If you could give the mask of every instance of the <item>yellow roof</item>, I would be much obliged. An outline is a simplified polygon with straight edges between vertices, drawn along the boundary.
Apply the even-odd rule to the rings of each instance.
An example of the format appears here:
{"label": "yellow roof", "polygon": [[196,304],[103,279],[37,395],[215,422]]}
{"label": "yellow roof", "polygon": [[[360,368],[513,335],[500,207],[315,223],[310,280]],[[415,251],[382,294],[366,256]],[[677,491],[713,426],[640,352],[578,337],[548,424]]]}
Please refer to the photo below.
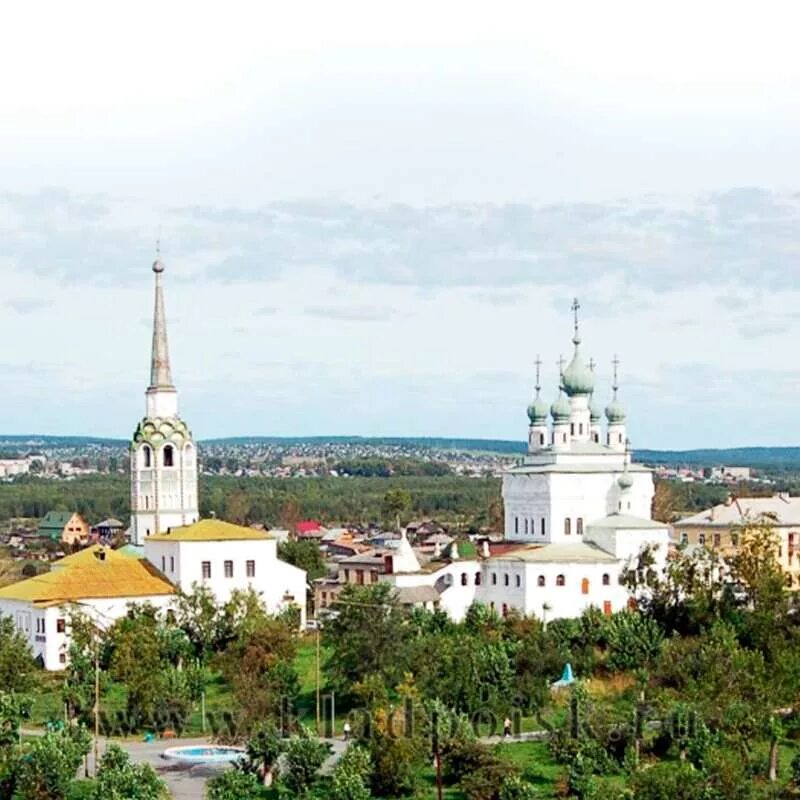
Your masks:
{"label": "yellow roof", "polygon": [[147,537],[147,541],[220,541],[243,540],[261,540],[274,538],[263,531],[237,525],[217,519],[204,519],[187,526],[175,527],[168,533],[157,534]]}
{"label": "yellow roof", "polygon": [[[110,549],[95,545],[54,562],[50,572],[0,588],[0,598],[27,601],[42,606],[96,598],[142,597],[174,594],[175,587],[146,561],[132,558]],[[105,555],[102,560],[97,556],[101,551]]]}

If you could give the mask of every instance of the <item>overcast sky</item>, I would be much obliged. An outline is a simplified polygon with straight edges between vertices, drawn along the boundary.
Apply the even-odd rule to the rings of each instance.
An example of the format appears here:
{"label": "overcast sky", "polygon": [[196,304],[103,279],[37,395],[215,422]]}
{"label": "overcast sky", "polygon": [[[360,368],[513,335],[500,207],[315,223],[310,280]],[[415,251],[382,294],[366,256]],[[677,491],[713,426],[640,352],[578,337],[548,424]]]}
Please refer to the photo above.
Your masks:
{"label": "overcast sky", "polygon": [[544,359],[544,396],[555,399],[557,358],[571,350],[570,298],[582,300],[584,349],[598,361],[599,398],[608,402],[611,357],[617,351],[634,447],[672,447],[800,444],[798,413],[800,317],[800,64],[796,45],[800,8],[795,3],[588,3],[338,2],[136,3],[11,4],[0,17],[0,276],[0,365],[3,377],[0,432],[128,436],[143,412],[148,370],[154,242],[161,235],[173,366],[183,413],[199,439],[229,435],[439,435],[524,439],[537,352]]}

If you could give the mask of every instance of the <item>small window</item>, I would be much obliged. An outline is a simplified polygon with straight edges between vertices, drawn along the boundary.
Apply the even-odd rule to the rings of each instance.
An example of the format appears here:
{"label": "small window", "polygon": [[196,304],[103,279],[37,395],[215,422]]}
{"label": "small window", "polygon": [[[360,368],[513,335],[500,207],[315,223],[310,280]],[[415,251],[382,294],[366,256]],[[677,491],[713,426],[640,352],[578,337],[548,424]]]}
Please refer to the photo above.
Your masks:
{"label": "small window", "polygon": [[545,587],[546,583],[546,579],[544,575],[539,575],[537,579],[537,586],[540,587]]}
{"label": "small window", "polygon": [[527,537],[529,529],[528,527],[529,523],[527,517],[524,521],[524,533]]}
{"label": "small window", "polygon": [[510,582],[510,578],[508,574],[505,574],[504,577],[504,582],[505,586],[509,586]]}
{"label": "small window", "polygon": [[66,663],[66,654],[62,652],[62,653],[59,654],[59,663],[64,664]]}
{"label": "small window", "polygon": [[466,572],[462,572],[464,573],[461,573],[461,585],[463,586],[467,586],[468,584],[468,576]]}
{"label": "small window", "polygon": [[570,433],[573,437],[575,434],[575,427],[574,423],[571,423],[570,426]]}
{"label": "small window", "polygon": [[581,582],[581,592],[585,595],[589,594],[590,588],[590,583],[588,578],[583,578]]}
{"label": "small window", "polygon": [[364,584],[364,570],[362,569],[357,569],[356,572],[356,582],[359,586]]}
{"label": "small window", "polygon": [[556,586],[561,587],[565,586],[565,577],[563,574],[559,574],[556,579]]}
{"label": "small window", "polygon": [[564,534],[566,535],[570,535],[571,533],[571,522],[570,518],[565,518],[564,523]]}
{"label": "small window", "polygon": [[539,435],[539,440],[540,446],[544,446],[545,442],[545,435],[541,433]]}
{"label": "small window", "polygon": [[518,517],[514,517],[514,530],[515,534],[519,534],[519,521]]}
{"label": "small window", "polygon": [[701,545],[705,545],[706,541],[706,537],[704,533],[700,533],[698,536],[698,544]]}
{"label": "small window", "polygon": [[201,563],[202,577],[203,579],[207,580],[211,578],[211,561],[204,561]]}
{"label": "small window", "polygon": [[719,547],[721,543],[721,535],[718,533],[714,533],[713,536],[713,543],[714,547]]}
{"label": "small window", "polygon": [[491,576],[491,581],[492,585],[496,585],[497,583],[497,574],[493,572]]}
{"label": "small window", "polygon": [[150,468],[152,465],[152,459],[151,450],[149,446],[145,445],[143,449],[143,462],[145,468]]}
{"label": "small window", "polygon": [[57,633],[65,633],[66,627],[66,622],[64,618],[58,618],[56,627]]}
{"label": "small window", "polygon": [[681,532],[680,537],[680,543],[684,545],[688,543],[688,534],[685,532]]}
{"label": "small window", "polygon": [[602,585],[605,586],[609,586],[610,584],[610,574],[606,573],[602,575]]}
{"label": "small window", "polygon": [[246,576],[249,578],[255,577],[255,560],[247,560],[246,563]]}
{"label": "small window", "polygon": [[609,616],[612,614],[612,606],[610,601],[604,601],[603,604],[603,611],[604,615]]}
{"label": "small window", "polygon": [[174,572],[175,568],[175,563],[174,556],[170,556],[170,572]]}
{"label": "small window", "polygon": [[[739,543],[739,538],[738,534],[734,533],[733,532],[730,536],[732,546],[737,547]],[[686,535],[682,534],[682,537]]]}
{"label": "small window", "polygon": [[519,588],[521,587],[521,576],[519,575],[517,575],[515,581],[516,579],[516,587]]}
{"label": "small window", "polygon": [[541,520],[540,531],[542,536],[546,536],[546,521],[544,517],[543,516]]}
{"label": "small window", "polygon": [[372,583],[377,583],[379,580],[379,573],[376,571],[372,571],[371,574]]}
{"label": "small window", "polygon": [[166,557],[162,555],[161,560],[161,570],[162,572],[166,572]]}
{"label": "small window", "polygon": [[171,444],[164,447],[163,454],[163,462],[165,467],[174,467],[174,449]]}
{"label": "small window", "polygon": [[577,518],[576,523],[576,531],[577,535],[582,535],[583,533],[583,519],[581,518]]}
{"label": "small window", "polygon": [[481,584],[481,574],[480,572],[476,572],[474,582],[476,586],[480,586]]}
{"label": "small window", "polygon": [[233,578],[233,560],[224,560],[224,576],[227,578]]}
{"label": "small window", "polygon": [[345,568],[344,572],[345,578],[345,582],[350,582],[350,570]]}

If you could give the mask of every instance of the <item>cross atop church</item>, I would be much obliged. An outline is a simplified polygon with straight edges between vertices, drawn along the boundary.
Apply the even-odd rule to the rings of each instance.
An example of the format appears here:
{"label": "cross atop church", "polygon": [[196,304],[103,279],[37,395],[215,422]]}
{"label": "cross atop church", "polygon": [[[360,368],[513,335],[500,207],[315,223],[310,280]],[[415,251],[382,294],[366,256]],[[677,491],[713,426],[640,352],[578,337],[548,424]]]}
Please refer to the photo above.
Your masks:
{"label": "cross atop church", "polygon": [[576,346],[580,343],[579,326],[579,318],[578,313],[581,307],[578,298],[574,298],[571,306],[574,316],[574,332],[573,341]]}
{"label": "cross atop church", "polygon": [[540,373],[542,362],[541,358],[538,353],[534,363],[536,368],[536,382],[535,387],[538,395],[541,388],[540,381]]}
{"label": "cross atop church", "polygon": [[564,367],[566,360],[563,355],[560,355],[559,359],[557,363],[559,370],[559,375],[563,377]]}
{"label": "cross atop church", "polygon": [[618,387],[618,370],[620,362],[619,358],[617,354],[615,354],[612,360],[613,370],[613,379],[612,388],[616,394]]}

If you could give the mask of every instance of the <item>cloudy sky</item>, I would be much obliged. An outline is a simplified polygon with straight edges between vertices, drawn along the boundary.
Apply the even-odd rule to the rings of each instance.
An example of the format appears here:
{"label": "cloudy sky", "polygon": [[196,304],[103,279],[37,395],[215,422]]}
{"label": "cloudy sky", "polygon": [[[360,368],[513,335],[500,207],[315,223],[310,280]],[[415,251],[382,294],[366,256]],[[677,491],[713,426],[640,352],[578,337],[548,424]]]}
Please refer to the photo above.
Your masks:
{"label": "cloudy sky", "polygon": [[608,399],[611,357],[617,352],[635,447],[673,447],[798,444],[800,305],[800,63],[795,51],[800,12],[792,3],[571,3],[449,2],[137,3],[135,9],[79,1],[69,4],[19,4],[5,9],[0,32],[0,276],[1,432],[128,436],[143,411],[148,369],[154,242],[162,237],[173,366],[183,413],[198,436],[350,434],[524,438],[536,354],[543,358],[545,395],[555,398],[557,357],[570,354],[570,298],[581,298],[585,348],[598,362],[599,396]]}

